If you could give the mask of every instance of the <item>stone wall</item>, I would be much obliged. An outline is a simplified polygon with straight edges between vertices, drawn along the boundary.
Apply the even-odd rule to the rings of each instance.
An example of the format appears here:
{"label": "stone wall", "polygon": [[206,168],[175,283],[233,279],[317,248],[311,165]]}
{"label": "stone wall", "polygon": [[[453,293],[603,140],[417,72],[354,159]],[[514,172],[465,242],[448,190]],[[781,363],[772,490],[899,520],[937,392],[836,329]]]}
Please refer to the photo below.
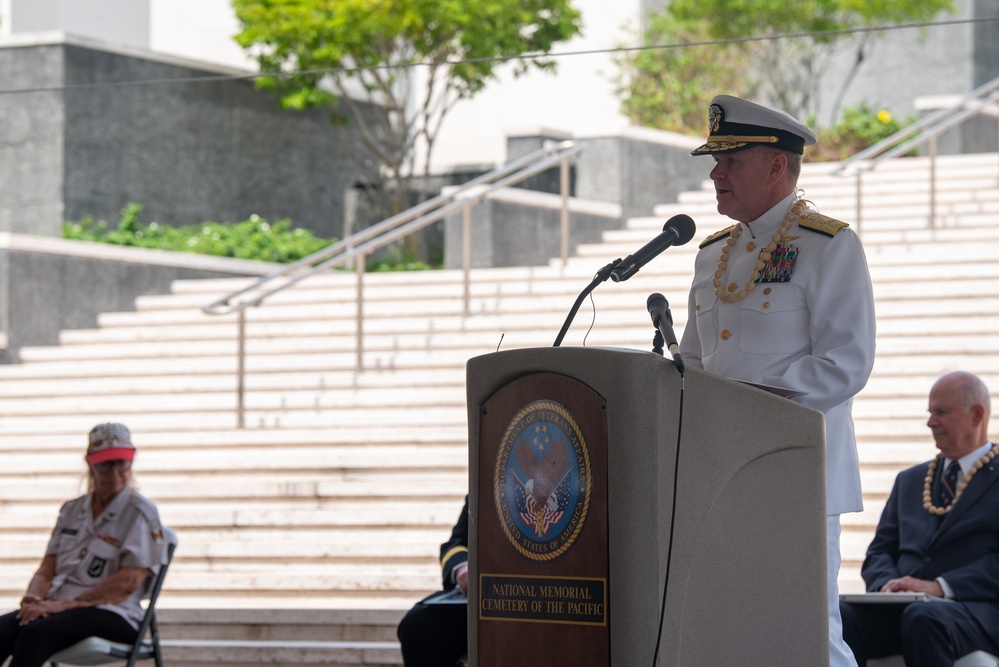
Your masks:
{"label": "stone wall", "polygon": [[0,339],[6,339],[6,347],[0,350],[0,363],[17,363],[20,348],[26,346],[56,345],[59,341],[59,332],[65,329],[96,328],[99,313],[134,310],[136,298],[143,295],[168,293],[174,280],[262,275],[278,267],[274,264],[81,242],[0,234]]}
{"label": "stone wall", "polygon": [[[472,268],[491,267],[534,266],[544,265],[561,254],[561,196],[510,188],[495,192],[493,197],[472,208],[472,251],[471,264]],[[616,204],[572,199],[570,205],[569,255],[573,255],[575,247],[580,243],[599,242],[604,231],[621,228],[622,224],[621,207]],[[445,268],[454,269],[462,268],[462,215],[458,213],[447,217],[445,221]]]}
{"label": "stone wall", "polygon": [[0,70],[6,74],[4,88],[36,91],[0,96],[0,231],[59,236],[61,222],[90,215],[116,222],[129,201],[143,205],[142,221],[189,225],[204,221],[242,221],[254,213],[271,220],[285,218],[322,236],[342,236],[346,190],[363,177],[354,125],[333,126],[329,111],[281,111],[270,92],[255,89],[252,80],[216,79],[222,72],[191,62],[66,38],[56,42],[0,45]]}

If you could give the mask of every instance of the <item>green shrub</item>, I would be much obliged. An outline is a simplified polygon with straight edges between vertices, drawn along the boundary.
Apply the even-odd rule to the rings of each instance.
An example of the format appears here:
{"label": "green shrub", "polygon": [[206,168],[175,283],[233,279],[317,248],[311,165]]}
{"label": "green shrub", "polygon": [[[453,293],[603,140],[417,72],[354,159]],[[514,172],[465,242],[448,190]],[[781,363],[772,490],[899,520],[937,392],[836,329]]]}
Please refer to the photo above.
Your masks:
{"label": "green shrub", "polygon": [[811,161],[837,161],[844,160],[890,136],[917,120],[918,116],[914,114],[902,122],[885,109],[874,111],[866,103],[861,105],[844,109],[840,121],[834,127],[818,129],[818,144],[806,152],[807,159]]}
{"label": "green shrub", "polygon": [[63,238],[173,251],[283,263],[295,261],[327,246],[336,240],[318,238],[306,229],[292,229],[290,220],[284,219],[271,224],[255,214],[243,222],[227,224],[211,222],[179,227],[153,222],[147,225],[140,222],[141,206],[133,203],[126,205],[116,228],[111,228],[106,220],[95,221],[89,216],[78,222],[63,222]]}
{"label": "green shrub", "polygon": [[[323,239],[302,228],[292,229],[290,220],[284,219],[272,224],[254,214],[246,221],[235,223],[206,222],[195,225],[176,227],[155,222],[146,225],[140,222],[141,205],[131,202],[123,210],[117,226],[112,229],[106,220],[94,221],[90,215],[78,222],[64,222],[62,226],[62,238],[172,251],[283,263],[294,262],[334,243],[337,239]],[[440,269],[443,263],[442,252],[435,252],[429,263],[418,260],[405,250],[386,252],[366,262],[366,270],[376,272]],[[339,268],[352,270],[353,264]]]}
{"label": "green shrub", "polygon": [[366,262],[366,271],[373,272],[408,271],[435,270],[443,268],[443,251],[435,250],[431,251],[431,257],[426,261],[416,258],[412,252],[402,247],[397,250],[390,250]]}

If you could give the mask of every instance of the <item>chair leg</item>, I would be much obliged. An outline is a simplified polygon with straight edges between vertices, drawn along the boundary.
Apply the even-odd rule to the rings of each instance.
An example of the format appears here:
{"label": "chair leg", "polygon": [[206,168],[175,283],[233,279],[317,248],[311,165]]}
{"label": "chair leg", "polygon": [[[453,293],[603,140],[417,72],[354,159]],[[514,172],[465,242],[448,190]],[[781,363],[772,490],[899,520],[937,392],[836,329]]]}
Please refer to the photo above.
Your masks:
{"label": "chair leg", "polygon": [[150,634],[153,647],[155,663],[156,667],[164,667],[162,655],[158,625],[155,616],[151,617]]}

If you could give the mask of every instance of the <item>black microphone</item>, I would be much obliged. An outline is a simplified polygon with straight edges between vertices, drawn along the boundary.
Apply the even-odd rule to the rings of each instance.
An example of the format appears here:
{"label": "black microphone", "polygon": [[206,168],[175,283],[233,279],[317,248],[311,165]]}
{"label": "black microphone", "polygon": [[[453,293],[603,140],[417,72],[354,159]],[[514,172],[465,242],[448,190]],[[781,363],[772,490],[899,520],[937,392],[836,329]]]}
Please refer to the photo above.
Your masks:
{"label": "black microphone", "polygon": [[662,334],[667,348],[672,356],[675,364],[680,373],[684,373],[684,363],[678,347],[675,333],[672,326],[673,320],[666,297],[659,293],[653,293],[648,297],[647,308],[654,324]]}
{"label": "black microphone", "polygon": [[616,282],[625,281],[640,270],[647,263],[671,246],[685,244],[693,238],[696,228],[694,221],[687,215],[679,214],[670,218],[663,227],[663,232],[632,255],[630,255],[620,262],[611,272],[610,277]]}

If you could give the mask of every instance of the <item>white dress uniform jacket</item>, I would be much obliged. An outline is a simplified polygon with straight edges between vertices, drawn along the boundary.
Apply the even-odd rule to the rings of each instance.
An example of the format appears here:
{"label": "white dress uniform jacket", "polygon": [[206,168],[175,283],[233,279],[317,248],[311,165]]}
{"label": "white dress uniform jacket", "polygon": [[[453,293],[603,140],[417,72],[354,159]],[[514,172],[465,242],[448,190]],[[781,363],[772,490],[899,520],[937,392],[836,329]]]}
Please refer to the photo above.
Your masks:
{"label": "white dress uniform jacket", "polygon": [[143,615],[140,601],[147,596],[153,579],[166,560],[166,545],[157,509],[153,503],[133,489],[126,486],[96,520],[92,517],[92,500],[89,494],[63,504],[45,554],[56,556],[56,573],[46,597],[50,600],[72,599],[107,579],[124,567],[148,568],[152,575],[125,601],[112,605],[98,605],[103,609],[119,614],[137,629]]}
{"label": "white dress uniform jacket", "polygon": [[[793,400],[826,414],[826,491],[828,516],[862,510],[858,455],[851,413],[852,399],[866,384],[872,369],[875,349],[875,317],[872,287],[864,251],[857,235],[840,223],[806,210],[805,214],[820,230],[802,227],[797,220],[786,233],[786,243],[797,252],[787,282],[761,282],[743,299],[730,304],[719,300],[712,282],[726,237],[704,245],[696,257],[695,275],[688,301],[688,321],[679,346],[685,363],[720,376],[807,392]],[[730,252],[727,270],[722,277],[723,289],[734,283],[737,291],[743,289],[753,273],[761,249],[770,243],[795,199],[790,195],[757,220],[745,226]]]}

